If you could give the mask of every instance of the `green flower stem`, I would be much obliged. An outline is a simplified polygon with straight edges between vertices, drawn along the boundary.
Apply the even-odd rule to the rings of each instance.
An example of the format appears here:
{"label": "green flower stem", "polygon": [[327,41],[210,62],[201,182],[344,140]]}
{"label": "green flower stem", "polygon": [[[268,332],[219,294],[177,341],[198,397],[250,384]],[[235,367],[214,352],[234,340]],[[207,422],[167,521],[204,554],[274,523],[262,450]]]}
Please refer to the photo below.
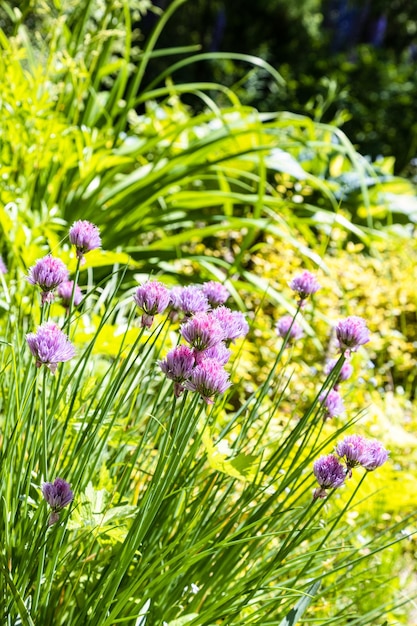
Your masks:
{"label": "green flower stem", "polygon": [[[350,505],[357,493],[365,478],[367,471],[361,477],[353,492],[341,511],[336,517],[333,523],[328,530],[324,537],[321,541],[317,548],[315,548],[315,552],[319,552],[327,540],[331,535],[339,522],[348,509]],[[295,584],[308,569],[314,559],[314,552],[305,565],[297,576],[294,583]]]}
{"label": "green flower stem", "polygon": [[47,415],[47,383],[46,378],[48,374],[48,369],[44,367],[42,382],[41,407],[42,431],[42,446],[41,469],[42,476],[44,481],[48,481],[48,449],[49,421]]}
{"label": "green flower stem", "polygon": [[75,290],[78,283],[80,273],[80,269],[82,260],[82,257],[77,257],[77,262],[71,295],[69,306],[67,312],[67,318],[65,323],[63,327],[64,329],[67,325],[69,326],[71,318],[73,311],[75,294]]}

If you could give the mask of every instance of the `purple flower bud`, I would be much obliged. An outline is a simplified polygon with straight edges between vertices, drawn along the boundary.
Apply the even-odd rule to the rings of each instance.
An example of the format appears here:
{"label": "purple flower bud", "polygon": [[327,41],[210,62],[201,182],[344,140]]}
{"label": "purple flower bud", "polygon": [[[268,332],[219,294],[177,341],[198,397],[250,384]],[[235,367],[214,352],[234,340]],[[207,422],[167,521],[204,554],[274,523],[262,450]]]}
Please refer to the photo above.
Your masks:
{"label": "purple flower bud", "polygon": [[361,465],[368,471],[372,471],[381,466],[388,460],[389,453],[382,445],[378,440],[367,440],[361,461]]}
{"label": "purple flower bud", "polygon": [[232,341],[240,337],[245,337],[249,330],[249,326],[243,314],[238,311],[232,311],[227,307],[222,305],[212,311],[212,315],[220,324],[224,332],[224,341]]}
{"label": "purple flower bud", "polygon": [[338,322],[336,326],[336,335],[341,349],[344,350],[346,355],[349,355],[351,351],[355,351],[359,346],[369,342],[369,331],[363,318],[356,316],[351,316]]}
{"label": "purple flower bud", "polygon": [[154,315],[163,313],[170,303],[170,292],[162,283],[155,281],[148,281],[137,288],[133,298],[139,308],[143,311],[142,320],[142,326],[151,327],[154,319]]}
{"label": "purple flower bud", "polygon": [[214,308],[225,303],[230,295],[227,289],[220,283],[216,281],[208,281],[202,285],[202,290],[205,295],[206,296],[210,306]]}
{"label": "purple flower bud", "polygon": [[339,457],[344,459],[347,467],[349,476],[351,476],[351,470],[358,465],[362,464],[363,457],[367,442],[365,438],[359,435],[349,435],[336,445],[335,452]]}
{"label": "purple flower bud", "polygon": [[319,397],[319,401],[325,407],[325,412],[323,418],[324,420],[338,416],[342,414],[345,409],[343,401],[341,397],[338,392],[334,390],[330,390],[329,392],[323,392]]}
{"label": "purple flower bud", "polygon": [[80,287],[76,284],[74,288],[74,281],[65,281],[58,286],[57,290],[57,294],[61,299],[62,304],[65,308],[70,306],[73,289],[74,289],[74,294],[73,301],[74,306],[78,306],[82,300],[82,293]]}
{"label": "purple flower bud", "polygon": [[205,359],[193,369],[190,379],[184,383],[185,388],[192,391],[197,391],[208,405],[214,403],[213,397],[218,394],[222,394],[231,384],[229,381],[229,375],[217,360],[208,358]]}
{"label": "purple flower bud", "polygon": [[53,293],[54,289],[67,280],[69,275],[67,267],[61,260],[50,255],[48,255],[36,261],[35,265],[30,268],[27,279],[29,283],[40,286],[41,292],[41,301],[42,305],[48,302],[53,301],[54,297]]}
{"label": "purple flower bud", "polygon": [[50,526],[59,520],[59,513],[63,508],[71,503],[73,499],[73,493],[69,484],[64,480],[60,478],[56,478],[54,482],[52,483],[47,482],[42,484],[42,492],[46,501],[52,509],[48,524]]}
{"label": "purple flower bud", "polygon": [[298,304],[301,306],[304,306],[304,302],[309,296],[313,294],[319,290],[321,286],[317,281],[314,275],[307,271],[305,271],[300,275],[296,276],[290,283],[290,288],[298,294],[299,298]]}
{"label": "purple flower bud", "polygon": [[[336,391],[340,382],[348,380],[351,376],[353,372],[353,366],[348,362],[344,362],[340,371],[337,379],[334,384],[334,388]],[[337,363],[336,359],[329,361],[326,365],[324,371],[326,375],[329,375],[333,370]]]}
{"label": "purple flower bud", "polygon": [[0,273],[2,274],[6,274],[8,270],[1,255],[0,256]]}
{"label": "purple flower bud", "polygon": [[212,347],[224,339],[224,333],[222,327],[212,314],[202,313],[198,313],[183,325],[180,330],[181,334],[188,343],[196,350],[200,352],[204,351]]}
{"label": "purple flower bud", "polygon": [[76,247],[76,255],[78,259],[83,260],[84,258],[84,254],[90,251],[101,247],[101,240],[99,228],[88,221],[80,220],[73,223],[69,231],[69,237],[70,243]]}
{"label": "purple flower bud", "polygon": [[55,323],[51,322],[46,322],[37,328],[36,333],[30,333],[25,336],[29,347],[33,355],[36,359],[36,364],[39,368],[43,364],[50,369],[51,373],[55,373],[58,363],[67,361],[75,356],[75,351],[73,345]]}
{"label": "purple flower bud", "polygon": [[167,378],[174,381],[174,392],[177,398],[179,397],[184,389],[183,382],[190,377],[190,376],[195,364],[194,352],[188,346],[182,345],[174,348],[166,355],[165,359],[157,362],[161,369],[165,374]]}
{"label": "purple flower bud", "polygon": [[335,455],[328,455],[326,456],[322,456],[314,462],[313,469],[314,474],[321,488],[315,490],[313,497],[314,499],[326,497],[326,489],[341,487],[345,480],[345,469]]}
{"label": "purple flower bud", "polygon": [[295,341],[301,338],[304,334],[303,330],[299,324],[295,321],[291,315],[285,315],[277,321],[275,327],[277,332],[280,337],[285,338],[290,330],[288,341]]}
{"label": "purple flower bud", "polygon": [[174,287],[171,291],[171,301],[173,308],[182,311],[187,316],[206,312],[209,308],[208,299],[199,286],[195,285],[191,285],[186,287]]}

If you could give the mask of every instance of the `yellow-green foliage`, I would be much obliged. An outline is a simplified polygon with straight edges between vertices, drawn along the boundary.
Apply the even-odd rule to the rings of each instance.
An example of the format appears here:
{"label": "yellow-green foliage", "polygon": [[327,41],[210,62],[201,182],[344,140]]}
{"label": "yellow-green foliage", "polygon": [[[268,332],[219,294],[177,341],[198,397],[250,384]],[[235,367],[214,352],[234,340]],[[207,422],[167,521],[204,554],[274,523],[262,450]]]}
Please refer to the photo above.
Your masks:
{"label": "yellow-green foliage", "polygon": [[306,267],[317,274],[322,288],[314,297],[314,302],[308,304],[302,316],[306,337],[292,348],[290,372],[282,371],[276,384],[282,386],[291,373],[290,384],[275,419],[277,430],[288,420],[295,420],[318,391],[324,379],[323,368],[326,358],[336,356],[337,352],[332,341],[332,326],[337,320],[349,315],[359,315],[366,319],[371,331],[371,341],[351,357],[355,372],[353,378],[342,385],[347,415],[325,423],[327,432],[360,414],[353,430],[366,436],[381,439],[391,452],[391,461],[376,475],[370,474],[365,482],[351,522],[360,530],[361,524],[371,516],[377,525],[397,521],[417,508],[417,498],[414,486],[417,457],[417,407],[414,396],[417,304],[415,289],[417,274],[417,245],[414,239],[394,236],[375,245],[371,252],[360,244],[348,243],[342,246],[344,234],[336,230],[327,245],[320,268],[305,264],[292,246],[268,236],[251,259],[251,270],[269,285],[272,291],[280,292],[285,299],[285,306],[271,305],[267,292],[263,301],[259,297],[254,307],[259,306],[251,341],[244,347],[244,361],[248,380],[252,375],[252,383],[266,374],[281,341],[274,330],[275,321],[294,306],[293,295],[288,285],[289,279]]}

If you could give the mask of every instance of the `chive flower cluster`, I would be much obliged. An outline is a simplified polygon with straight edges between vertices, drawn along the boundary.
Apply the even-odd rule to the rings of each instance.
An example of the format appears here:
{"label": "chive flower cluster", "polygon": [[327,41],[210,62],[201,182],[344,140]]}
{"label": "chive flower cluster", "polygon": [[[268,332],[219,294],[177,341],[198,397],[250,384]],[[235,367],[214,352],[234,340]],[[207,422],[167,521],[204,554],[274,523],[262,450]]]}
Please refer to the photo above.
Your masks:
{"label": "chive flower cluster", "polygon": [[[198,393],[207,404],[213,404],[217,396],[223,394],[231,385],[229,374],[225,368],[231,356],[230,344],[248,333],[249,327],[244,315],[227,307],[228,291],[221,283],[210,281],[200,285],[169,288],[157,281],[148,281],[137,287],[132,298],[141,312],[141,327],[152,328],[155,316],[169,311],[169,320],[180,320],[179,342],[158,364],[161,370],[174,385],[174,395],[179,398],[185,390]],[[314,492],[313,499],[326,498],[328,490],[340,487],[352,476],[353,469],[359,466],[371,472],[387,461],[389,453],[378,440],[369,440],[359,435],[349,435],[337,444],[333,453],[319,458],[314,462],[313,472],[319,486]],[[340,383],[349,379],[354,371],[349,359],[352,352],[369,341],[369,331],[364,320],[356,315],[337,322],[335,332],[342,355],[338,361],[333,358],[325,367],[325,373],[332,379],[332,388],[319,396],[319,400],[324,408],[324,419],[340,415],[345,409],[339,390]],[[67,310],[81,303],[82,295],[79,285],[69,279],[69,271],[60,259],[47,255],[29,269],[28,282],[41,288],[41,306],[53,301],[56,292]],[[70,360],[75,356],[74,345],[54,321],[46,321],[26,337],[28,347],[35,358],[37,367],[44,365],[54,374],[59,364]],[[73,501],[73,493],[69,484],[61,478],[56,478],[54,482],[42,484],[42,493],[50,508],[49,527],[57,522],[62,509]],[[79,263],[83,262],[85,254],[101,245],[98,228],[86,221],[74,222],[69,232],[70,242],[74,245]],[[320,285],[312,274],[305,271],[290,282],[291,289],[297,294],[298,311],[304,307],[308,298],[318,291]],[[303,329],[292,315],[284,315],[276,324],[277,333],[287,342],[295,341],[303,336]]]}
{"label": "chive flower cluster", "polygon": [[299,298],[297,303],[300,308],[304,308],[307,298],[317,292],[321,287],[316,278],[313,274],[305,270],[301,275],[296,276],[290,283],[290,288],[295,291]]}
{"label": "chive flower cluster", "polygon": [[342,356],[340,361],[333,359],[327,362],[324,370],[327,375],[331,376],[333,372],[337,371],[336,379],[334,380],[332,389],[325,391],[319,396],[319,400],[324,409],[323,420],[339,416],[345,411],[344,403],[339,391],[340,383],[349,379],[352,375],[353,371],[353,367],[349,361],[350,357],[352,351],[356,351],[359,347],[369,341],[369,332],[365,320],[357,316],[350,316],[336,323],[336,334],[339,346],[342,352]]}
{"label": "chive flower cluster", "polygon": [[[368,471],[372,471],[381,466],[387,461],[389,453],[378,440],[370,440],[359,435],[355,434],[346,437],[337,444],[333,453],[319,458],[313,463],[313,473],[319,485],[314,491],[313,499],[324,498],[327,494],[327,490],[337,488],[343,485],[346,479],[351,477],[353,468],[360,466]],[[357,316],[350,316],[336,323],[335,330],[338,346],[342,354],[338,360],[332,359],[327,362],[324,371],[331,381],[331,388],[320,394],[319,401],[323,408],[323,419],[338,416],[345,411],[343,400],[339,392],[340,383],[349,379],[353,373],[353,368],[349,360],[351,353],[355,351],[361,346],[369,342],[369,332],[365,320]],[[296,277],[288,284],[298,297],[298,309],[295,316],[285,315],[275,323],[275,328],[279,336],[283,338],[285,342],[290,343],[299,339],[303,336],[303,330],[296,320],[296,316],[305,305],[308,298],[318,291],[320,286],[313,274],[306,271]]]}
{"label": "chive flower cluster", "polygon": [[69,484],[63,478],[56,478],[54,482],[45,482],[42,486],[42,493],[51,510],[48,525],[51,526],[59,520],[59,515],[63,508],[69,505],[73,500],[73,493]]}
{"label": "chive flower cluster", "polygon": [[[313,273],[304,270],[300,275],[295,276],[289,284],[290,288],[295,292],[298,298],[297,303],[300,310],[304,308],[308,298],[318,291],[321,287]],[[281,317],[275,324],[275,329],[278,335],[288,344],[295,342],[304,336],[304,332],[302,327],[294,317],[288,314]]]}
{"label": "chive flower cluster", "polygon": [[174,393],[177,398],[186,390],[199,393],[207,404],[213,404],[216,396],[225,392],[230,385],[229,374],[224,368],[230,357],[231,352],[228,347],[230,343],[247,334],[249,327],[244,315],[238,311],[234,311],[224,305],[229,296],[229,292],[221,283],[210,281],[203,284],[183,287],[174,287],[170,290],[159,281],[148,281],[136,288],[133,298],[141,313],[141,325],[148,328],[152,326],[155,315],[170,310],[170,320],[178,319],[182,322],[179,331],[180,337],[187,343],[178,345],[170,351],[158,364],[165,376],[174,383]]}
{"label": "chive flower cluster", "polygon": [[[69,271],[65,264],[59,259],[49,254],[37,260],[33,266],[29,268],[27,279],[29,283],[40,288],[41,306],[51,303],[57,294],[68,313],[72,306],[78,306],[82,300],[82,292],[77,283],[69,279]],[[35,358],[37,367],[46,366],[54,375],[59,364],[71,360],[75,355],[75,349],[68,337],[55,322],[48,320],[41,324],[35,331],[26,335],[26,340],[31,353]],[[57,478],[52,482],[46,482],[42,484],[42,494],[50,509],[48,527],[59,521],[61,510],[72,502],[74,496],[70,485],[63,478]],[[98,228],[89,222],[81,220],[74,223],[69,230],[69,241],[75,248],[77,258],[81,265],[84,261],[84,254],[101,246],[101,240]]]}
{"label": "chive flower cluster", "polygon": [[[80,288],[74,281],[69,280],[69,271],[63,261],[51,255],[47,255],[40,259],[29,269],[27,279],[30,284],[38,286],[41,292],[41,307],[54,301],[55,291],[68,312],[70,305],[77,306],[81,303],[82,295]],[[61,330],[57,324],[51,321],[42,323],[34,332],[26,334],[26,340],[29,348],[36,360],[36,367],[44,365],[54,374],[59,364],[70,360],[75,356],[75,348],[65,333]],[[82,220],[74,223],[69,232],[70,242],[75,246],[77,258],[81,260],[83,254],[98,247],[101,242],[98,229],[95,225]]]}
{"label": "chive flower cluster", "polygon": [[[72,293],[72,289],[74,289],[73,304],[78,305],[81,300],[81,293],[79,287],[69,280],[69,272],[67,266],[59,259],[49,254],[44,257],[37,260],[33,266],[29,268],[27,280],[30,284],[39,286],[41,293],[41,305],[52,302],[55,297],[55,290],[57,290],[63,304],[67,307],[71,301]],[[94,249],[98,248],[101,244],[101,240],[98,227],[88,221],[78,220],[72,225],[69,231],[69,238],[70,242],[75,248],[77,257],[81,263],[84,261],[84,254]]]}
{"label": "chive flower cluster", "polygon": [[36,366],[40,368],[43,364],[54,374],[57,368],[58,363],[66,362],[75,356],[75,350],[73,345],[63,331],[53,322],[46,322],[38,327],[36,333],[28,333],[26,336],[27,343],[31,352],[36,359]]}
{"label": "chive flower cluster", "polygon": [[378,440],[371,440],[359,435],[349,435],[337,444],[333,454],[322,456],[314,462],[313,471],[319,485],[315,490],[313,494],[314,499],[326,497],[328,489],[334,489],[343,485],[347,477],[351,477],[353,468],[360,466],[369,471],[373,471],[384,464],[388,460],[389,453]]}

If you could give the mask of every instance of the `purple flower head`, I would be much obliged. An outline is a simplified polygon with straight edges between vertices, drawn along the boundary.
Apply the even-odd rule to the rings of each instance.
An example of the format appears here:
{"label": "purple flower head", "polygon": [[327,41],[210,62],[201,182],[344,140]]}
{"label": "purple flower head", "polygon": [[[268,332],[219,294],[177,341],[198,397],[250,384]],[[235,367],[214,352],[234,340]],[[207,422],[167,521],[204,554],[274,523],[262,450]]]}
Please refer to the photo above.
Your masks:
{"label": "purple flower head", "polygon": [[181,293],[184,288],[185,287],[177,286],[173,286],[170,291],[170,302],[171,306],[175,309],[180,309],[180,305]]}
{"label": "purple flower head", "polygon": [[324,420],[338,416],[342,414],[345,409],[343,401],[339,393],[333,389],[328,392],[323,392],[319,397],[319,401],[325,407],[325,412],[323,418]]}
{"label": "purple flower head", "polygon": [[82,299],[82,293],[80,288],[76,283],[74,288],[74,281],[65,281],[58,286],[57,290],[57,294],[61,299],[62,305],[67,308],[70,306],[71,302],[72,293],[74,289],[73,303],[76,307],[81,303]]}
{"label": "purple flower head", "polygon": [[212,316],[219,322],[223,329],[224,333],[224,341],[233,341],[239,337],[245,337],[249,330],[249,326],[243,314],[238,311],[233,311],[223,305],[216,308],[212,311]]}
{"label": "purple flower head", "polygon": [[351,316],[338,322],[336,326],[336,335],[339,342],[340,348],[344,351],[346,355],[349,355],[351,351],[355,351],[359,346],[369,342],[369,331],[363,318],[356,316]]}
{"label": "purple flower head", "polygon": [[44,364],[49,368],[52,373],[55,373],[58,363],[67,361],[75,356],[75,350],[72,344],[64,333],[59,328],[54,322],[46,322],[37,328],[36,333],[30,333],[25,336],[29,347],[33,355],[36,359],[36,365],[39,367]]}
{"label": "purple flower head", "polygon": [[170,292],[162,283],[155,281],[148,281],[137,288],[133,298],[139,308],[143,311],[142,320],[142,326],[151,327],[154,319],[154,315],[163,313],[170,303]]}
{"label": "purple flower head", "polygon": [[313,495],[314,499],[326,497],[326,489],[341,487],[345,480],[345,469],[335,455],[328,455],[326,456],[322,456],[314,462],[313,469],[314,474],[321,488],[315,490]]}
{"label": "purple flower head", "polygon": [[81,220],[74,222],[69,231],[69,237],[70,243],[76,247],[76,257],[82,261],[84,260],[84,254],[90,251],[101,247],[101,240],[99,228],[90,222],[85,220]]}
{"label": "purple flower head", "polygon": [[223,341],[220,342],[209,348],[200,354],[202,360],[207,358],[211,358],[217,360],[223,367],[229,361],[231,354],[231,350],[227,348]]}
{"label": "purple flower head", "polygon": [[388,460],[389,453],[382,445],[378,440],[366,440],[365,446],[361,461],[362,466],[369,471],[372,471],[381,466]]}
{"label": "purple flower head", "polygon": [[349,476],[351,476],[351,470],[358,465],[362,464],[362,461],[367,442],[365,438],[359,435],[349,435],[336,445],[335,452],[339,457],[344,459],[347,467]]}
{"label": "purple flower head", "polygon": [[214,359],[209,358],[205,359],[193,369],[190,379],[184,383],[185,388],[192,391],[197,391],[208,405],[214,403],[213,397],[218,394],[222,394],[231,384],[229,381],[229,374],[223,368],[219,362]]}
{"label": "purple flower head", "polygon": [[222,327],[218,321],[214,318],[213,314],[203,313],[197,314],[189,320],[181,327],[180,332],[184,338],[196,351],[201,352],[206,350],[212,347],[224,339],[224,333]]}
{"label": "purple flower head", "polygon": [[290,288],[298,294],[299,298],[299,305],[302,306],[304,305],[304,301],[311,295],[318,291],[321,286],[317,281],[315,276],[308,271],[304,271],[303,273],[295,277],[290,283]]}
{"label": "purple flower head", "polygon": [[73,493],[69,484],[64,480],[60,478],[56,478],[54,482],[52,483],[47,482],[42,484],[42,492],[45,499],[51,508],[52,512],[48,524],[50,526],[59,520],[59,513],[63,508],[71,503],[73,499]]}
{"label": "purple flower head", "polygon": [[202,285],[202,290],[205,295],[206,296],[210,306],[214,308],[225,303],[230,295],[227,289],[220,283],[216,281],[208,281]]}
{"label": "purple flower head", "polygon": [[199,286],[195,285],[190,285],[186,287],[176,287],[171,290],[171,302],[174,308],[183,312],[187,316],[206,312],[209,308],[208,299]]}
{"label": "purple flower head", "polygon": [[[334,384],[334,389],[337,390],[340,382],[348,380],[351,376],[353,372],[353,367],[348,361],[344,362],[340,371],[337,379]],[[336,365],[337,361],[338,360],[334,359],[329,361],[326,365],[324,369],[325,374],[328,375],[331,373]]]}
{"label": "purple flower head", "polygon": [[6,274],[8,270],[7,269],[6,265],[1,255],[0,256],[0,273],[2,274]]}
{"label": "purple flower head", "polygon": [[277,332],[280,337],[285,338],[290,330],[288,341],[295,341],[301,338],[304,334],[303,330],[299,324],[295,321],[291,315],[285,315],[278,320],[275,326]]}
{"label": "purple flower head", "polygon": [[62,283],[68,280],[69,273],[67,267],[61,260],[50,255],[48,255],[36,261],[35,265],[30,268],[27,279],[32,285],[38,285],[41,290],[41,301],[42,305],[47,302],[51,302],[54,298],[53,291]]}
{"label": "purple flower head", "polygon": [[183,382],[190,377],[190,376],[195,364],[195,359],[193,350],[184,345],[180,345],[171,350],[166,356],[164,360],[159,361],[158,364],[168,379],[173,380],[175,384],[174,388],[175,397],[179,397],[184,389]]}

